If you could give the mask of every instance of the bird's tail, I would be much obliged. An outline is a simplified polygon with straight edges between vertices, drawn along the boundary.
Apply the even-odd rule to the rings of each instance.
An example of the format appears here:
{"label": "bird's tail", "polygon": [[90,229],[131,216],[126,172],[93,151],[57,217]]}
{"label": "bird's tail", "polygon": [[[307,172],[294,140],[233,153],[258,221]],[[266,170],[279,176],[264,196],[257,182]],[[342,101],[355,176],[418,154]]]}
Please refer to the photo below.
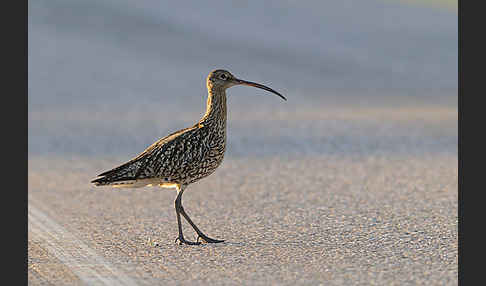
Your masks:
{"label": "bird's tail", "polygon": [[137,188],[142,187],[148,185],[148,181],[147,183],[146,180],[126,179],[127,180],[110,180],[106,177],[100,177],[90,182],[97,186],[109,186],[119,188]]}
{"label": "bird's tail", "polygon": [[137,181],[138,182],[136,174],[139,167],[139,162],[129,162],[125,164],[105,172],[99,174],[97,178],[91,181],[94,185],[99,186],[103,186],[126,187],[138,187]]}
{"label": "bird's tail", "polygon": [[100,177],[93,180],[90,182],[93,183],[95,186],[99,186],[110,185],[116,182],[114,181],[109,179],[108,177],[104,176],[102,177]]}

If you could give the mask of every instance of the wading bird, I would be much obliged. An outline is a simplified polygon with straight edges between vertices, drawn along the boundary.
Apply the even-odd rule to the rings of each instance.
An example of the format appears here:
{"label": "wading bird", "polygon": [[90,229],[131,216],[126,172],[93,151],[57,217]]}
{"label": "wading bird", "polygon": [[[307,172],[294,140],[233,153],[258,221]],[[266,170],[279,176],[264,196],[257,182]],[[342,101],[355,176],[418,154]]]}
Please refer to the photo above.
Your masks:
{"label": "wading bird", "polygon": [[[175,209],[177,218],[179,235],[176,240],[180,244],[197,245],[201,243],[200,239],[207,243],[218,243],[223,241],[208,237],[192,222],[182,205],[182,195],[187,186],[211,174],[222,162],[226,148],[226,124],[227,118],[226,89],[236,85],[245,85],[260,88],[273,93],[286,100],[284,96],[272,89],[264,85],[235,78],[229,71],[219,69],[211,72],[206,79],[208,92],[206,113],[195,125],[175,132],[155,142],[136,157],[118,167],[102,173],[91,182],[98,186],[107,186],[136,188],[151,185],[177,189],[177,196],[175,202]],[[198,234],[197,242],[187,241],[183,235],[181,221],[181,214]]]}

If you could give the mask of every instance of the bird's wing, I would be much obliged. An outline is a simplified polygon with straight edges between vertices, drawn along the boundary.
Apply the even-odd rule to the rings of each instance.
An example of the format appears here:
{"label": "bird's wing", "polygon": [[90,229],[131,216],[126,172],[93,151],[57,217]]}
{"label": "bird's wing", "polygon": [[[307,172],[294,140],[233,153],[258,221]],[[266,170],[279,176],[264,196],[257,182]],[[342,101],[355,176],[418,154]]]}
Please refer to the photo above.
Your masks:
{"label": "bird's wing", "polygon": [[160,172],[160,166],[165,160],[163,159],[170,159],[177,143],[196,129],[199,127],[196,124],[195,126],[183,129],[170,134],[154,143],[136,157],[121,165],[98,175],[98,178],[91,182],[100,185],[113,182],[127,180],[132,180],[140,178],[144,178],[154,176]]}

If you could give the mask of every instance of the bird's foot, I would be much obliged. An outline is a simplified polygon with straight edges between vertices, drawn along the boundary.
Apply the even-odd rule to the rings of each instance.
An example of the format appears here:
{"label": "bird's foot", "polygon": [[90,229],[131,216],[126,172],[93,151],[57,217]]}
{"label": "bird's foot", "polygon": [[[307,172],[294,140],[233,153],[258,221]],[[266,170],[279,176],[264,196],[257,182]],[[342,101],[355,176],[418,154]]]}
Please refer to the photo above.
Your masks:
{"label": "bird's foot", "polygon": [[209,243],[220,243],[225,241],[223,240],[218,240],[210,238],[204,235],[198,235],[197,242],[200,243],[201,243],[200,240],[201,239],[204,241],[202,242]]}
{"label": "bird's foot", "polygon": [[202,243],[198,241],[196,242],[188,241],[183,238],[185,237],[178,237],[177,239],[176,237],[175,243],[178,243],[180,245],[186,244],[187,245],[199,245]]}

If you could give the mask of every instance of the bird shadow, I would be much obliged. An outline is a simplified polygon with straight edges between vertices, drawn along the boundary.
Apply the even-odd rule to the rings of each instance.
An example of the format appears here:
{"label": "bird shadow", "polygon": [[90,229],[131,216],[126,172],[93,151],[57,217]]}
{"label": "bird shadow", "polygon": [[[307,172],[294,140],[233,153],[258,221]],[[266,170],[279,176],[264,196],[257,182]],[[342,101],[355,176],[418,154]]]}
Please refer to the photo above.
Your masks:
{"label": "bird shadow", "polygon": [[287,240],[286,241],[278,240],[262,239],[264,240],[256,240],[240,241],[226,240],[222,242],[218,243],[202,243],[198,245],[180,245],[176,243],[152,243],[152,247],[168,248],[174,246],[178,247],[191,248],[221,248],[236,247],[240,248],[257,247],[303,247],[301,246],[317,247],[331,244],[328,241],[311,239]]}

